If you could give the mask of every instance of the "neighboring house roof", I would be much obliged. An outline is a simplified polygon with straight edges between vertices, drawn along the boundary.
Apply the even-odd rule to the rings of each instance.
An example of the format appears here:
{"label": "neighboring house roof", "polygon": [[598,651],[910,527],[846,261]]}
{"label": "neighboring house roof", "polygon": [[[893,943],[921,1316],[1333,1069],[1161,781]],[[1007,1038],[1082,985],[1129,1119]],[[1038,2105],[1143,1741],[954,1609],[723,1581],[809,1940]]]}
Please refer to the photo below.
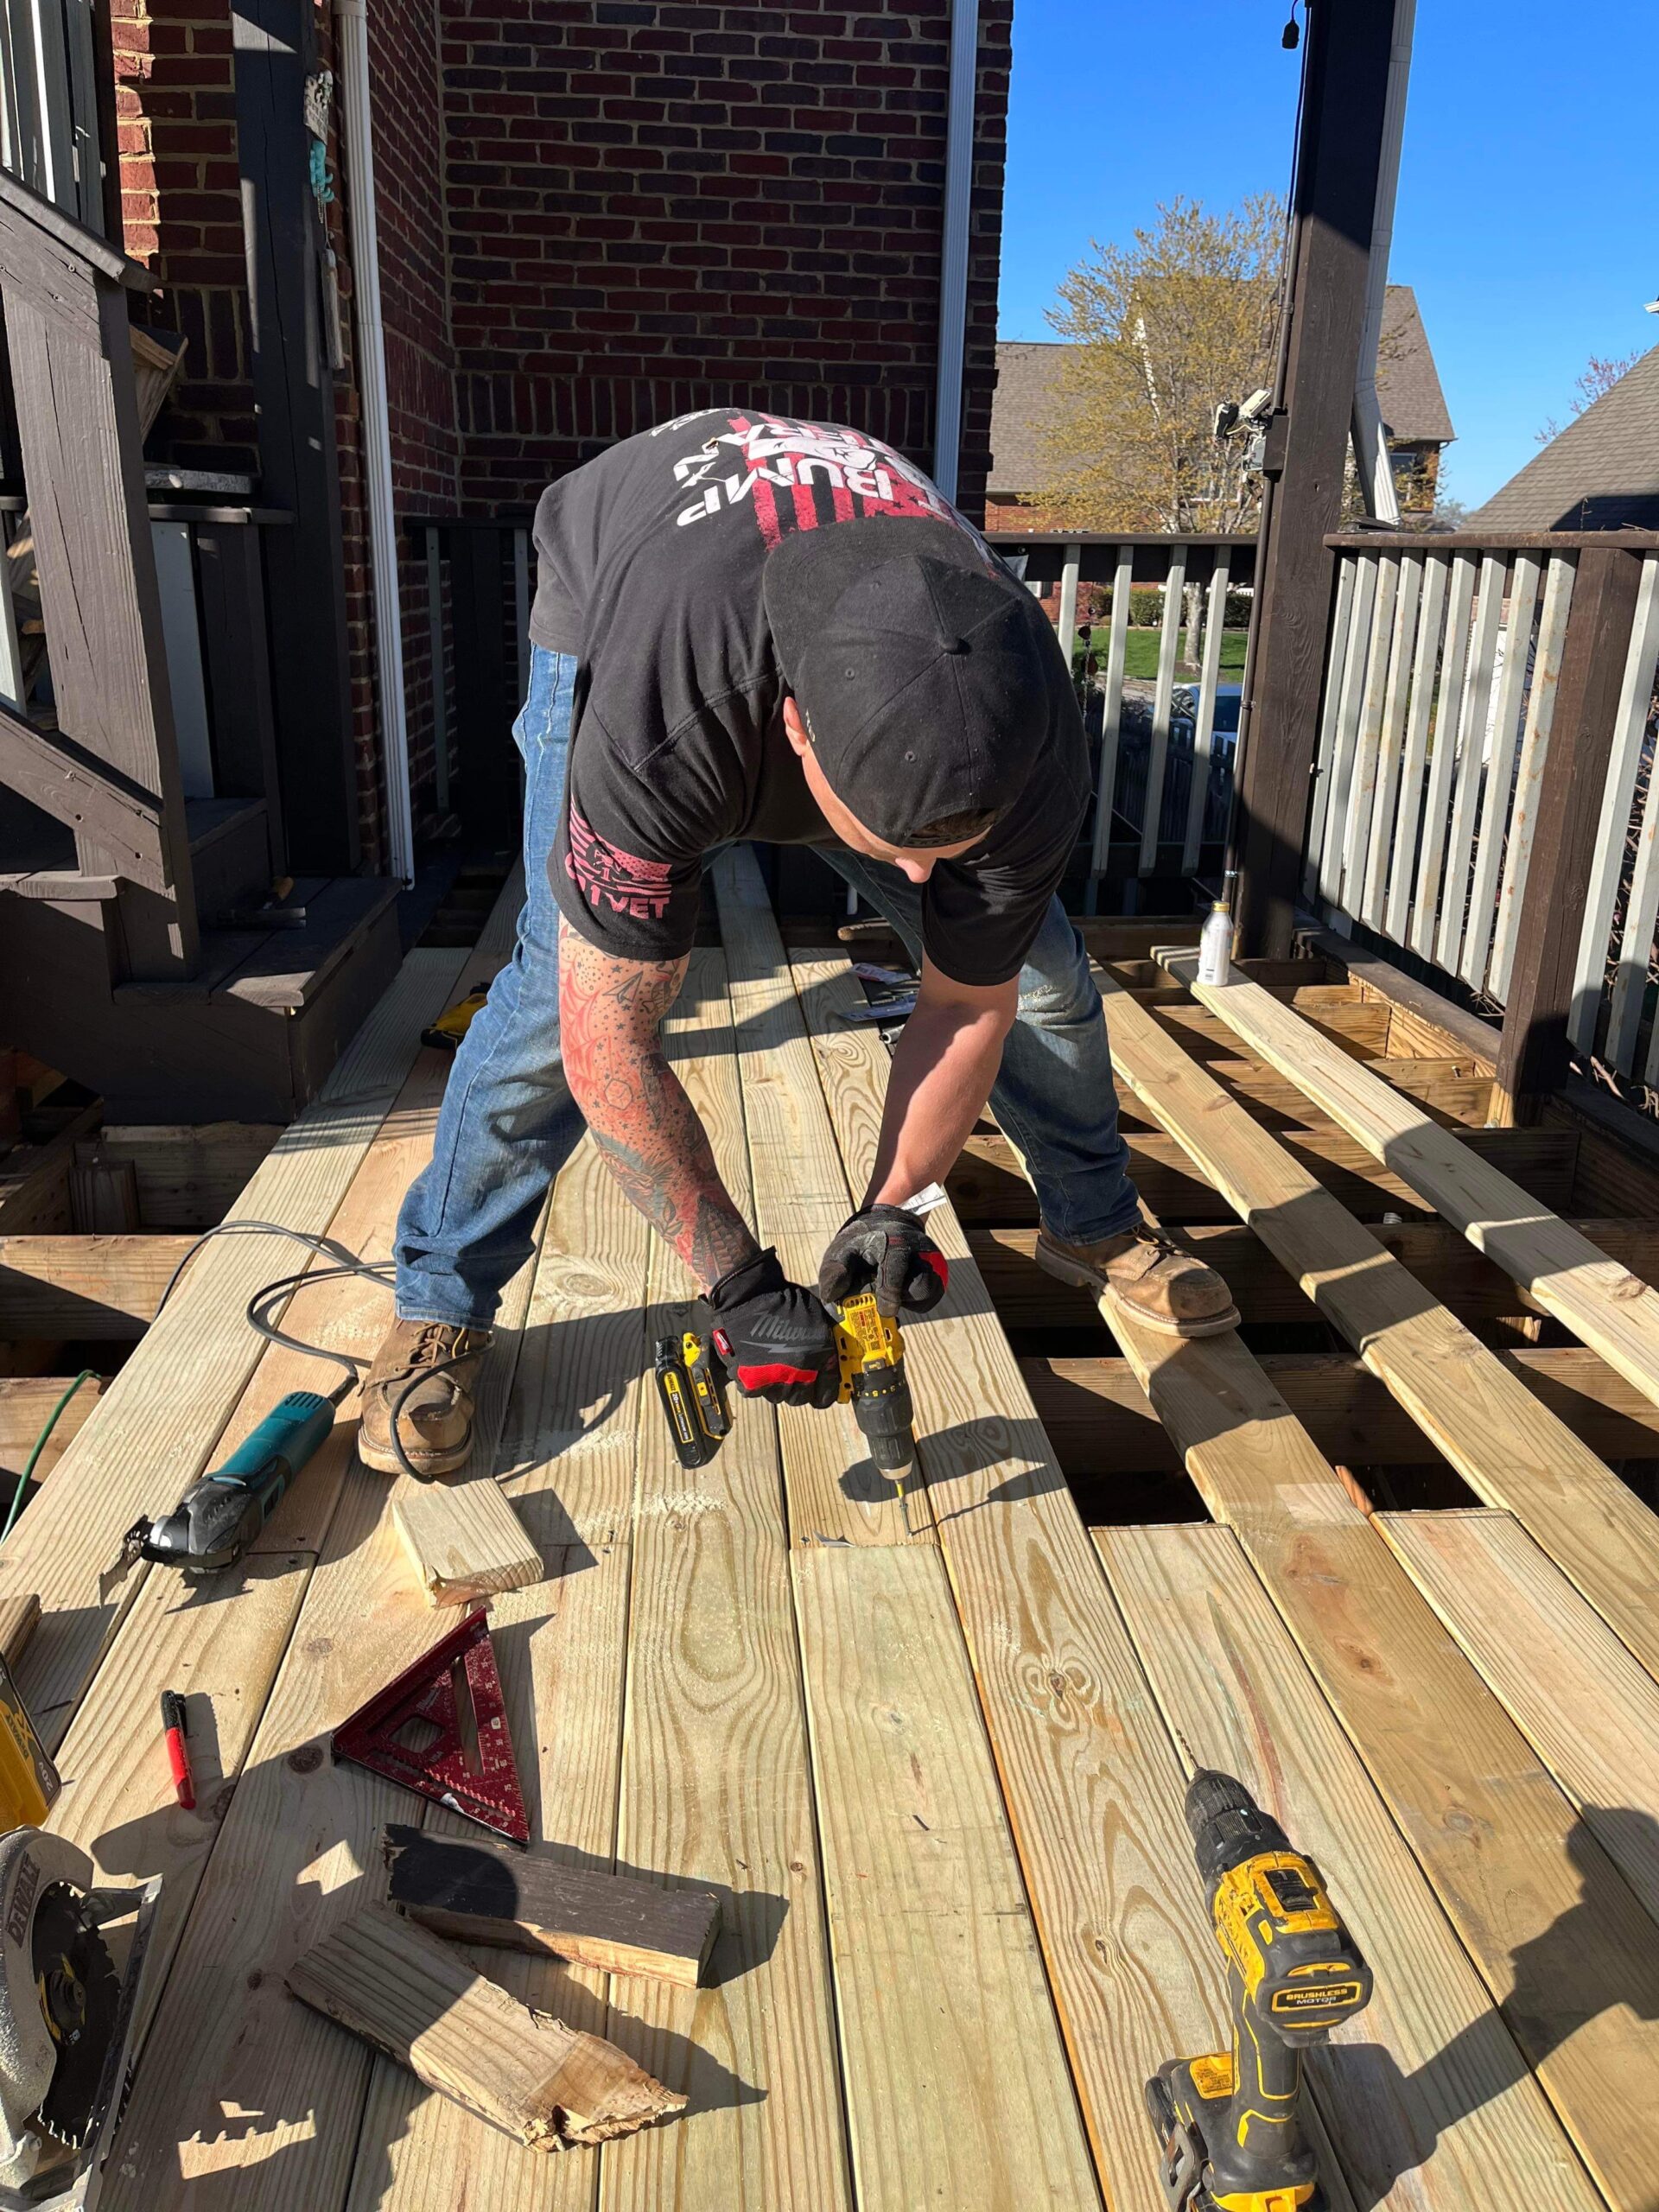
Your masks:
{"label": "neighboring house roof", "polygon": [[[993,495],[1028,496],[1039,489],[1052,472],[1044,434],[1057,412],[1061,365],[1077,348],[1068,342],[1001,341],[997,347],[997,381],[991,425],[992,462],[988,489]],[[1445,444],[1455,435],[1413,289],[1408,285],[1387,287],[1376,385],[1389,435],[1400,442]]]}
{"label": "neighboring house roof", "polygon": [[1632,527],[1659,530],[1659,346],[1643,355],[1611,389],[1564,429],[1462,525],[1467,531]]}
{"label": "neighboring house roof", "polygon": [[1446,444],[1454,441],[1455,434],[1413,287],[1392,284],[1386,287],[1376,383],[1387,434],[1401,442]]}

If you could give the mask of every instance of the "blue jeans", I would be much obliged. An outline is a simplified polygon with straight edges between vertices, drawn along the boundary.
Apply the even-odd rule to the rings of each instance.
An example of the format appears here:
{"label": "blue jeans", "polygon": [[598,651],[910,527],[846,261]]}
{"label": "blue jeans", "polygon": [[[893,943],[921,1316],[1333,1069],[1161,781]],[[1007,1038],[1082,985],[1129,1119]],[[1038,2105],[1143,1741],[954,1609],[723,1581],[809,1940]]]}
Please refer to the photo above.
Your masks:
{"label": "blue jeans", "polygon": [[[563,1078],[559,1046],[557,912],[547,870],[563,798],[577,662],[534,647],[529,695],[513,732],[525,766],[524,842],[526,890],[515,950],[461,1041],[445,1091],[431,1160],[405,1196],[396,1233],[397,1313],[404,1319],[485,1327],[492,1323],[502,1288],[532,1252],[536,1221],[552,1180],[579,1141],[585,1125]],[[1009,1034],[990,1104],[1001,1128],[1029,1165],[1045,1224],[1063,1240],[1083,1244],[1121,1232],[1137,1217],[1137,1198],[1128,1176],[1102,1007],[1082,943],[1055,899],[1020,978],[1019,1018]],[[921,893],[895,869],[837,847],[823,847],[824,859],[888,920],[919,960]]]}

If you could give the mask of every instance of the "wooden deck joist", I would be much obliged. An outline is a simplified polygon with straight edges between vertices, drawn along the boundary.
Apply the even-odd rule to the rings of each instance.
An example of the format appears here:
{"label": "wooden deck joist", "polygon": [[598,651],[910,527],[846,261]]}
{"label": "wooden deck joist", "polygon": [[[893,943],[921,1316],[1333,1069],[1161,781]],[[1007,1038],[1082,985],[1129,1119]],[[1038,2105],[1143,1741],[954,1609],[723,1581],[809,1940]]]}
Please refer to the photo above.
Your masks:
{"label": "wooden deck joist", "polygon": [[1446,1307],[1439,1306],[1287,1147],[1260,1126],[1160,1031],[1155,1020],[1108,981],[1105,1005],[1115,1064],[1153,1113],[1363,1359],[1484,1503],[1505,1507],[1533,1534],[1648,1668],[1659,1675],[1659,1519]]}
{"label": "wooden deck joist", "polygon": [[[1536,1302],[1648,1394],[1659,1399],[1659,1292],[1638,1281],[1471,1148],[1330,1045],[1313,1027],[1245,979],[1217,987],[1192,984],[1195,995],[1255,1052],[1293,1077],[1318,1105],[1531,1293]],[[1197,963],[1178,952],[1166,961],[1172,973],[1191,981]]]}

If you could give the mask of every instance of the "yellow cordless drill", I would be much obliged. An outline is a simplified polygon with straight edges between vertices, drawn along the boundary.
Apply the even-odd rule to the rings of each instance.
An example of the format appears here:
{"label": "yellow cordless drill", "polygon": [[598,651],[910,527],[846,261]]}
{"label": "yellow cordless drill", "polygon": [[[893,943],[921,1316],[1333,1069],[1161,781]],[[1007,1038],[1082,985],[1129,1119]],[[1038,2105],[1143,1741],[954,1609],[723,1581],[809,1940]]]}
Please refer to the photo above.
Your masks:
{"label": "yellow cordless drill", "polygon": [[1372,1973],[1332,1906],[1314,1864],[1294,1849],[1281,1826],[1230,1776],[1199,1769],[1190,1785],[1185,1807],[1200,1875],[1207,1883],[1215,1934],[1226,1962],[1232,2027],[1232,2050],[1165,2064],[1146,2086],[1147,2104],[1162,2148],[1162,2181],[1172,2212],[1323,2212],[1326,2202],[1300,2118],[1303,2049],[1363,2008],[1372,1994]]}
{"label": "yellow cordless drill", "polygon": [[[904,1369],[902,1340],[897,1320],[880,1314],[874,1291],[852,1294],[834,1308],[840,1380],[837,1402],[850,1404],[876,1468],[896,1484],[901,1504],[915,1462],[912,1402]],[[700,1467],[712,1459],[732,1426],[726,1367],[714,1342],[689,1331],[681,1337],[665,1336],[656,1341],[654,1363],[657,1383],[680,1463],[687,1468]]]}

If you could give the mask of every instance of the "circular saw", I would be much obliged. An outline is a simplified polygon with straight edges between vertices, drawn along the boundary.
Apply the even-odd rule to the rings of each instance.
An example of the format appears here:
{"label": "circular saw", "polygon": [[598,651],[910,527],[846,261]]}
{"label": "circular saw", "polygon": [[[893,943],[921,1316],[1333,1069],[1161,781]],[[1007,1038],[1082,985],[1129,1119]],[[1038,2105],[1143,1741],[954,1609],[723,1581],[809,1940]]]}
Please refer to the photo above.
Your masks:
{"label": "circular saw", "polygon": [[75,1846],[35,1827],[20,1827],[0,1838],[0,2212],[87,2212],[96,2201],[104,2161],[126,2099],[137,1997],[161,1887],[159,1877],[141,1888],[99,1888],[91,1860]]}

